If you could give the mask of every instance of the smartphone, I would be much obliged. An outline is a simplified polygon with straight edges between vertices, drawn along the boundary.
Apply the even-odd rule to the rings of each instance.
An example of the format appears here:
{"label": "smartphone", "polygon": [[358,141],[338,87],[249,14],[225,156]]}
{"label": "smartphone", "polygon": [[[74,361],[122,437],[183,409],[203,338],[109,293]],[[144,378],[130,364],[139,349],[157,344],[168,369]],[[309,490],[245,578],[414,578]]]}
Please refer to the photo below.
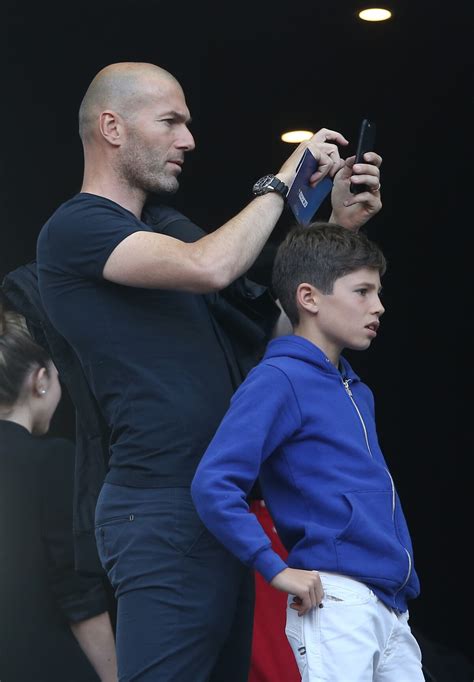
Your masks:
{"label": "smartphone", "polygon": [[[370,151],[374,151],[376,127],[374,122],[367,119],[363,119],[360,129],[357,147],[355,163],[364,163],[364,154]],[[368,190],[367,186],[364,184],[356,184],[350,183],[350,193],[357,194]]]}

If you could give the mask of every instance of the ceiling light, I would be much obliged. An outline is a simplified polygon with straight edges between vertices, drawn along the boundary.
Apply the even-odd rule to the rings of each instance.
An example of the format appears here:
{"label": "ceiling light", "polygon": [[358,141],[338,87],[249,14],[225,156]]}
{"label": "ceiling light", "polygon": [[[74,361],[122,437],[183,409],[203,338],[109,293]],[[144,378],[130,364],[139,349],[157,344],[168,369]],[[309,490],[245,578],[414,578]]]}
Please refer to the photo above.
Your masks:
{"label": "ceiling light", "polygon": [[294,131],[289,131],[282,134],[281,137],[282,141],[289,143],[299,143],[305,140],[309,139],[313,136],[313,132],[306,130],[292,130]]}
{"label": "ceiling light", "polygon": [[360,11],[358,15],[361,20],[373,22],[384,21],[391,18],[392,14],[389,10],[380,8],[370,8]]}

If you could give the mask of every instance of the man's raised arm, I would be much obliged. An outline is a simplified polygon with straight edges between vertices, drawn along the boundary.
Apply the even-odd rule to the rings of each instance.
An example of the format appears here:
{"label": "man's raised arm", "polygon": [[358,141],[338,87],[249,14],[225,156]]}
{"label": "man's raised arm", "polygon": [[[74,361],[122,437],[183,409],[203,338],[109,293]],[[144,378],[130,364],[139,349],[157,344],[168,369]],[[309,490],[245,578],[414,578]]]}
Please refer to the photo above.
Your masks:
{"label": "man's raised arm", "polygon": [[[249,269],[260,252],[275,226],[283,210],[284,198],[276,192],[272,191],[258,196],[239,213],[220,228],[193,243],[185,243],[165,235],[139,231],[125,238],[112,252],[105,265],[103,272],[104,278],[119,284],[138,287],[179,289],[199,293],[221,290]],[[311,184],[315,185],[327,175],[333,178],[344,165],[339,156],[338,144],[344,145],[348,142],[339,132],[321,128],[310,140],[299,145],[276,174],[277,178],[287,185],[292,183],[299,160],[308,146],[319,163],[318,170],[311,178]]]}

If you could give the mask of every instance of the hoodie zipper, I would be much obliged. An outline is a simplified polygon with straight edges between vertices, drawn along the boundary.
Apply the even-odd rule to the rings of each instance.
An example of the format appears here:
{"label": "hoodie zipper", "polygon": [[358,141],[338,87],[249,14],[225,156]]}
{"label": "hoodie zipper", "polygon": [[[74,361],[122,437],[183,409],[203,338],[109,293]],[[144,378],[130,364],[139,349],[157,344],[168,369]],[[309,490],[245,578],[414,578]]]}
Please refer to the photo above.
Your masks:
{"label": "hoodie zipper", "polygon": [[352,392],[349,385],[351,380],[347,379],[341,378],[343,384],[346,392],[354,407],[357,413],[363,429],[366,445],[368,452],[373,459],[373,455],[370,448],[367,431],[363,418],[354,400]]}
{"label": "hoodie zipper", "polygon": [[[366,427],[360,411],[358,408],[349,385],[351,381],[350,379],[341,377],[344,388],[356,411],[362,426],[368,452],[373,460],[373,455],[371,451]],[[405,580],[399,588],[394,594],[394,599],[396,600],[398,593],[404,588],[408,581],[412,571],[412,560],[409,552],[405,546],[401,543],[400,543],[407,555],[408,559],[408,571]],[[395,492],[395,487],[393,479],[390,473],[386,467],[384,468],[390,480],[392,493],[392,520],[395,524],[394,518],[396,501]]]}

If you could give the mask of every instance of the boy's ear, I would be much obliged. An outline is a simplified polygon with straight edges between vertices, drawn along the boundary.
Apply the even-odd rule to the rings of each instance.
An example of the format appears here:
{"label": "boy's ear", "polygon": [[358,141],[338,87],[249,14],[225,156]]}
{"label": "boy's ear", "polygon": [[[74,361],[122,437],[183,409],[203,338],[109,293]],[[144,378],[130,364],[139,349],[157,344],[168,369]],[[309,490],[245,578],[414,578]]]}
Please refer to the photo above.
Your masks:
{"label": "boy's ear", "polygon": [[306,311],[311,314],[317,314],[319,307],[319,292],[313,285],[304,282],[298,285],[296,293],[296,301],[298,309]]}

